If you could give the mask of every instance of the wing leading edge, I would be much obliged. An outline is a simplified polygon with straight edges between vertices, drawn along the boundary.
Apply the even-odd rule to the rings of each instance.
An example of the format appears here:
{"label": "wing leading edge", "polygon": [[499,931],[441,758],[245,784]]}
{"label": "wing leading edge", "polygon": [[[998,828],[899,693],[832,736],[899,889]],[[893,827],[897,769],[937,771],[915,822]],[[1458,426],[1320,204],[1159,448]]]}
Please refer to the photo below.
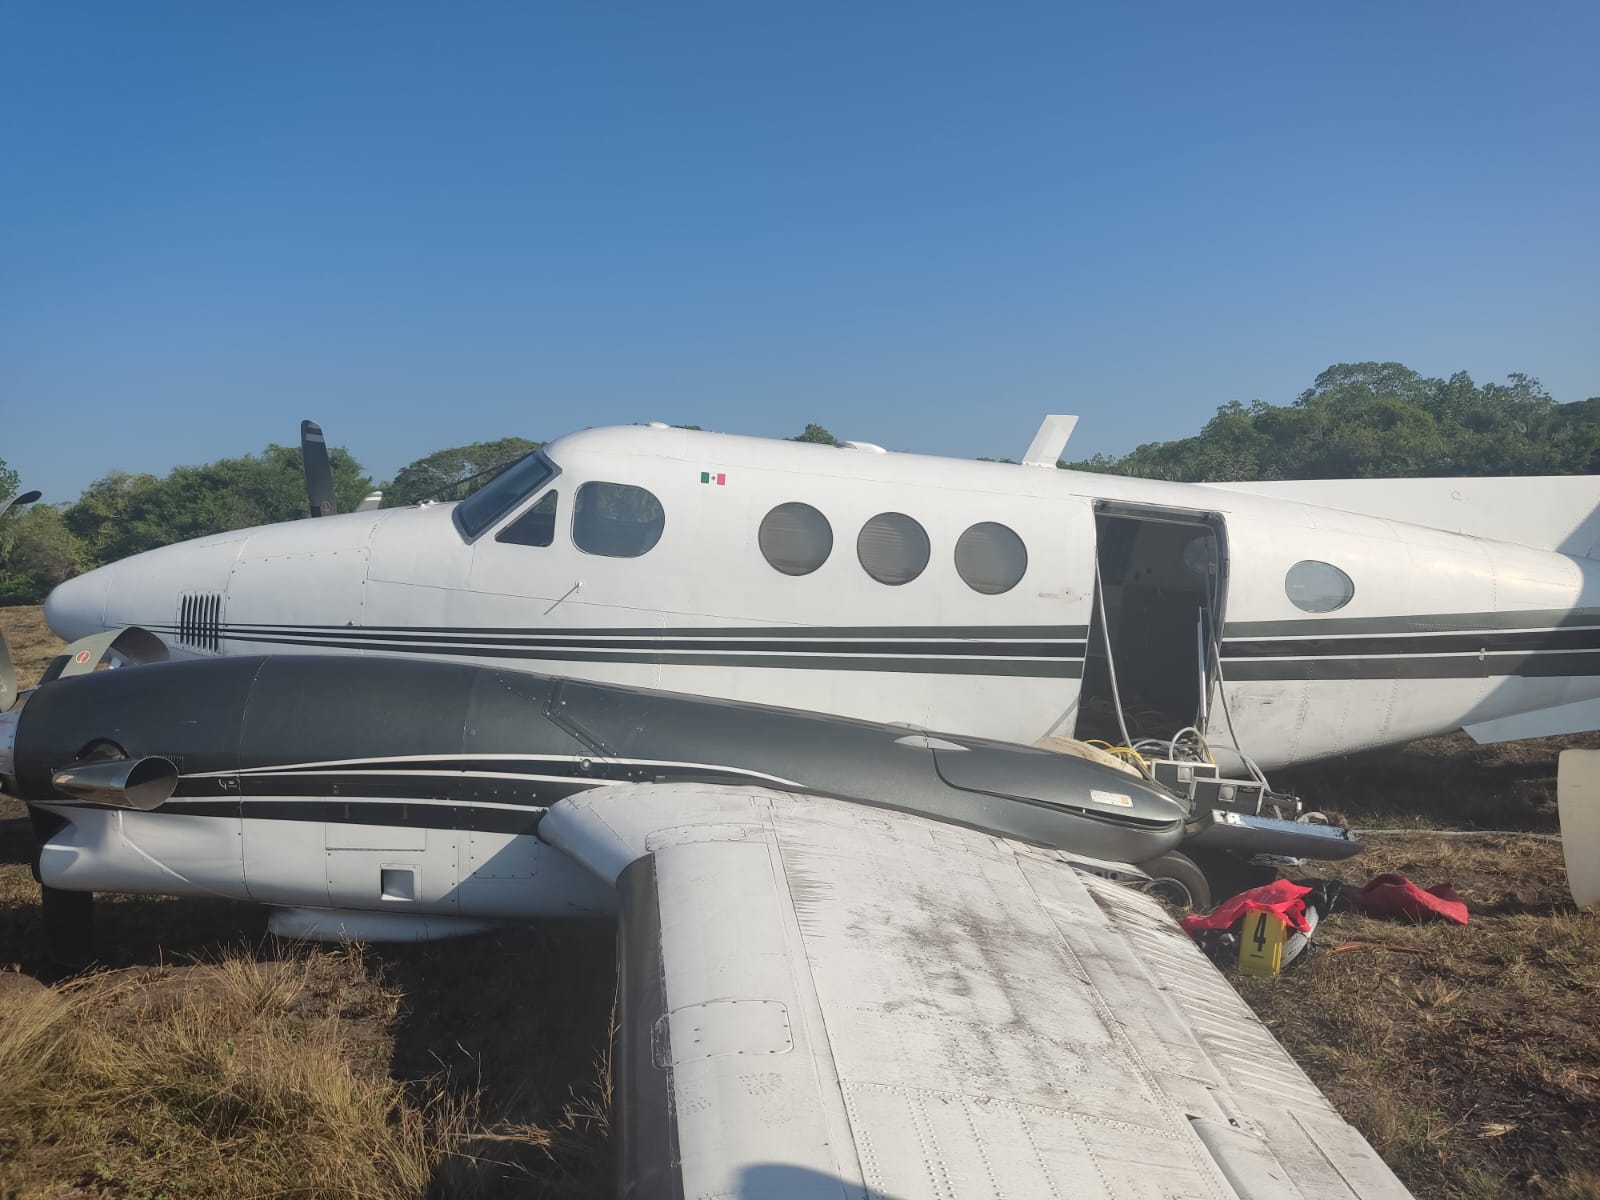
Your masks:
{"label": "wing leading edge", "polygon": [[1310,1200],[1409,1196],[1368,1144],[1339,1115],[1169,917],[1148,898],[1071,866],[1062,855],[902,814],[763,789],[673,784],[598,788],[555,804],[538,833],[620,889],[621,1007],[616,1079],[625,1196],[938,1197],[1002,1196]]}

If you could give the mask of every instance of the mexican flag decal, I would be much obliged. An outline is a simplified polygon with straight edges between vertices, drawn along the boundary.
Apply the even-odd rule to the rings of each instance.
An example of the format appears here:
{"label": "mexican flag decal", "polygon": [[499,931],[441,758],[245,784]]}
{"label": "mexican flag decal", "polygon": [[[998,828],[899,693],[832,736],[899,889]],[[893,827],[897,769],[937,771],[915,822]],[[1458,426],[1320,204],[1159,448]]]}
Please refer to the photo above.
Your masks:
{"label": "mexican flag decal", "polygon": [[718,486],[724,486],[726,483],[726,474],[706,471],[702,471],[700,475],[700,482],[703,484],[712,484]]}

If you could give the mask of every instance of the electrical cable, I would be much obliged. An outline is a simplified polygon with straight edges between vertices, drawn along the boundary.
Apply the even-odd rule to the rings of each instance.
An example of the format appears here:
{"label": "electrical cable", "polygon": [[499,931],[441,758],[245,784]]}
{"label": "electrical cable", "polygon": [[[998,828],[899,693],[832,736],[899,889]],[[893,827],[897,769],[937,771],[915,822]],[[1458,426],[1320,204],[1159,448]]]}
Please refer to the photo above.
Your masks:
{"label": "electrical cable", "polygon": [[1212,653],[1215,665],[1218,688],[1217,693],[1233,748],[1253,777],[1269,793],[1272,789],[1264,774],[1252,758],[1242,750],[1231,717],[1231,710],[1228,703],[1219,645],[1214,636],[1211,641]]}
{"label": "electrical cable", "polygon": [[1098,555],[1096,555],[1094,577],[1096,601],[1099,610],[1101,633],[1107,659],[1107,669],[1114,708],[1124,745],[1130,745],[1132,741],[1124,719],[1117,681],[1114,659],[1109,631],[1108,616],[1104,599],[1101,573]]}
{"label": "electrical cable", "polygon": [[1498,830],[1443,830],[1419,828],[1371,829],[1352,827],[1352,831],[1360,835],[1411,835],[1445,837],[1484,837],[1489,836],[1516,837],[1553,842],[1561,842],[1560,834],[1542,834],[1526,831]]}

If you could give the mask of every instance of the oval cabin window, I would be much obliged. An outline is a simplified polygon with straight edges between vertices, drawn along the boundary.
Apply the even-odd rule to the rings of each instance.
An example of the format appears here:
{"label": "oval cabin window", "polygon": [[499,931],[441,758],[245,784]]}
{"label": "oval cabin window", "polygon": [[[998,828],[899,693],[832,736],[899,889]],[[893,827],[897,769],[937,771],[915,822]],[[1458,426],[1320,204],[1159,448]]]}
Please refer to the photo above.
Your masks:
{"label": "oval cabin window", "polygon": [[631,558],[645,554],[660,540],[664,527],[664,512],[658,499],[648,490],[636,486],[607,482],[588,482],[577,488],[574,500],[572,531],[573,542],[581,551],[600,556]]}
{"label": "oval cabin window", "polygon": [[1297,608],[1310,613],[1328,613],[1344,607],[1354,597],[1354,583],[1346,573],[1331,564],[1315,560],[1303,560],[1293,565],[1287,573],[1285,583],[1286,595]]}
{"label": "oval cabin window", "polygon": [[923,527],[911,517],[901,513],[889,512],[872,517],[863,527],[858,537],[858,558],[864,570],[878,582],[893,586],[905,584],[920,575],[928,563],[930,550],[929,539]]}
{"label": "oval cabin window", "polygon": [[822,513],[810,505],[798,502],[787,502],[772,509],[761,522],[758,539],[762,554],[774,569],[791,576],[802,576],[817,570],[830,556],[833,545],[833,536],[830,524]]}
{"label": "oval cabin window", "polygon": [[982,522],[969,527],[957,541],[954,557],[957,572],[967,585],[980,593],[993,595],[1007,592],[1020,581],[1027,568],[1027,553],[1021,538],[1007,526],[992,522]]}

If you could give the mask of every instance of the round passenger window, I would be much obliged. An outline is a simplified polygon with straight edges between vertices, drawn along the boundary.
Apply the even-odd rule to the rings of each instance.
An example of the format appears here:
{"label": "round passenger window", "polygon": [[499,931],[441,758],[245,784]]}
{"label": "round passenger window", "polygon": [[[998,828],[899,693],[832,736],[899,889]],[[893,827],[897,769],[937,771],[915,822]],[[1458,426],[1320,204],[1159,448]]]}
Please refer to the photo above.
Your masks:
{"label": "round passenger window", "polygon": [[772,567],[786,575],[802,576],[817,570],[830,556],[833,545],[833,532],[825,516],[812,506],[798,502],[787,502],[772,509],[761,522],[758,539],[761,552]]}
{"label": "round passenger window", "polygon": [[993,595],[1007,592],[1020,581],[1027,568],[1027,553],[1021,538],[1005,525],[992,522],[982,522],[969,527],[957,541],[954,557],[957,572],[967,585],[980,593]]}
{"label": "round passenger window", "polygon": [[1354,583],[1347,574],[1331,564],[1315,560],[1303,560],[1295,564],[1288,570],[1285,581],[1286,595],[1296,607],[1309,613],[1325,613],[1334,611],[1348,604],[1354,595]]}
{"label": "round passenger window", "polygon": [[928,536],[918,522],[903,513],[889,512],[872,517],[863,527],[858,537],[858,557],[862,566],[873,579],[888,585],[900,585],[909,582],[922,573],[929,561],[930,545]]}

